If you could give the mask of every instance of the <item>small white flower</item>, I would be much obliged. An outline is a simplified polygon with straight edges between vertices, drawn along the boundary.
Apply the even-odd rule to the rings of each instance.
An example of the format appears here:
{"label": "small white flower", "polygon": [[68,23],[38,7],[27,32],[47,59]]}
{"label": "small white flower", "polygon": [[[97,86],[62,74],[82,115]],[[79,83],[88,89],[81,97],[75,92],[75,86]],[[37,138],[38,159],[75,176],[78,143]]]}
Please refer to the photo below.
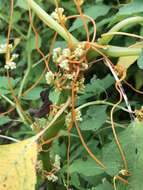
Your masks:
{"label": "small white flower", "polygon": [[59,65],[61,68],[68,71],[69,69],[68,59],[66,59],[62,60],[62,61]]}
{"label": "small white flower", "polygon": [[60,162],[61,158],[57,153],[55,156],[55,161],[53,165],[56,169],[56,171],[60,170]]}
{"label": "small white flower", "polygon": [[61,54],[62,50],[59,46],[58,48],[53,49],[53,54]]}
{"label": "small white flower", "polygon": [[88,69],[88,64],[84,62],[82,64],[83,69],[86,69],[84,70]]}
{"label": "small white flower", "polygon": [[60,47],[58,48],[53,49],[53,61],[56,62],[57,62],[57,60],[61,54],[62,53],[62,49]]}
{"label": "small white flower", "polygon": [[8,61],[4,67],[6,67],[4,68],[9,70],[10,68],[12,70],[16,68],[16,63],[12,61]]}
{"label": "small white flower", "polygon": [[73,77],[73,75],[72,74],[68,74],[66,75],[67,79],[71,80]]}
{"label": "small white flower", "polygon": [[54,79],[54,74],[50,71],[48,72],[47,72],[45,76],[47,83],[48,84],[49,84],[53,83]]}
{"label": "small white flower", "polygon": [[80,58],[84,53],[84,50],[81,48],[77,48],[74,50],[74,54],[76,58]]}
{"label": "small white flower", "polygon": [[[83,119],[82,120],[82,115],[80,111],[81,110],[75,109],[75,112],[76,116],[75,117],[76,121],[80,121],[80,123]],[[67,114],[65,120],[66,125],[69,126],[70,123],[72,118],[71,117],[71,112]]]}
{"label": "small white flower", "polygon": [[71,53],[71,50],[69,48],[65,48],[64,50],[63,48],[62,55],[67,58],[70,57]]}
{"label": "small white flower", "polygon": [[[0,44],[0,54],[5,53],[6,53],[7,44],[5,42],[4,44]],[[8,47],[9,48],[11,49],[12,48],[12,44],[9,44]]]}
{"label": "small white flower", "polygon": [[76,120],[78,121],[82,121],[83,120],[81,116],[83,115],[81,114],[80,110],[76,109],[75,111],[76,115]]}
{"label": "small white flower", "polygon": [[65,9],[58,7],[60,8],[56,8],[55,11],[52,12],[51,17],[56,20],[56,21],[60,23],[60,21],[61,21],[65,22],[67,19],[65,15],[63,14],[64,10]]}
{"label": "small white flower", "polygon": [[12,58],[13,60],[19,57],[19,54],[14,53],[13,55],[12,53]]}
{"label": "small white flower", "polygon": [[58,180],[58,177],[53,174],[51,174],[47,176],[47,179],[50,181],[54,182]]}

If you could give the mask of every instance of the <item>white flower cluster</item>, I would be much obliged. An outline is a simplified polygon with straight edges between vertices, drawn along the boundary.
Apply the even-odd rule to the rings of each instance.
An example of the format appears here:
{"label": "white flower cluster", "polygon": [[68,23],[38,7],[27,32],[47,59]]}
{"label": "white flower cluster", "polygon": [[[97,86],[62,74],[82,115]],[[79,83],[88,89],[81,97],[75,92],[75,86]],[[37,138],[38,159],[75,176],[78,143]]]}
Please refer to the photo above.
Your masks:
{"label": "white flower cluster", "polygon": [[[6,53],[7,44],[5,42],[4,44],[0,44],[0,54]],[[9,44],[8,47],[10,50],[12,48],[12,44]]]}
{"label": "white flower cluster", "polygon": [[61,157],[57,154],[55,156],[55,160],[53,164],[53,165],[56,170],[57,171],[61,169],[60,164]]}
{"label": "white flower cluster", "polygon": [[84,55],[85,51],[85,43],[84,42],[79,44],[78,44],[75,50],[74,51],[74,55],[77,60],[79,59]]}
{"label": "white flower cluster", "polygon": [[10,60],[7,61],[5,65],[5,69],[9,69],[7,70],[11,69],[12,70],[16,68],[16,63],[12,60],[16,59],[19,55],[14,53],[14,55],[13,53],[10,59]]}
{"label": "white flower cluster", "polygon": [[16,68],[16,63],[12,61],[7,61],[5,67],[4,65],[5,69],[9,70],[10,68],[12,70]]}
{"label": "white flower cluster", "polygon": [[45,76],[47,84],[52,84],[54,81],[54,74],[50,71],[48,71]]}
{"label": "white flower cluster", "polygon": [[[57,172],[61,169],[60,164],[61,157],[57,154],[56,153],[54,163],[53,164],[54,168],[54,172]],[[51,173],[47,175],[47,179],[50,181],[54,182],[58,180],[58,177],[53,173]]]}
{"label": "white flower cluster", "polygon": [[76,121],[82,121],[83,119],[82,120],[82,115],[80,111],[81,110],[76,109],[75,111],[76,115]]}
{"label": "white flower cluster", "polygon": [[[76,121],[80,121],[80,123],[83,119],[82,120],[82,115],[80,111],[80,110],[77,109],[75,110],[76,118],[75,117]],[[71,113],[67,114],[65,121],[65,122],[68,127],[71,121]]]}
{"label": "white flower cluster", "polygon": [[47,175],[47,179],[50,181],[54,182],[58,180],[58,177],[56,176],[52,173],[53,174]]}
{"label": "white flower cluster", "polygon": [[69,60],[68,59],[71,55],[71,50],[68,48],[63,49],[63,50],[60,48],[55,48],[53,51],[53,61],[61,67],[59,68],[63,68],[61,69],[69,71]]}
{"label": "white flower cluster", "polygon": [[52,12],[51,17],[57,21],[59,23],[65,23],[67,19],[65,15],[62,13],[64,13],[64,9],[59,7],[60,8],[56,8],[55,11]]}

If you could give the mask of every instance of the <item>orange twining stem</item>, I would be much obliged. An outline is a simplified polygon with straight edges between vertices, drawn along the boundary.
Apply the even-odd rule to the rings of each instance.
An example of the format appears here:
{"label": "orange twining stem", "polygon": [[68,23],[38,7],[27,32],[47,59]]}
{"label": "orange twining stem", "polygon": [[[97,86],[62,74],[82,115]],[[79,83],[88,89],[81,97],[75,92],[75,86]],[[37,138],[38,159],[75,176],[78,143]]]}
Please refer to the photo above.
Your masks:
{"label": "orange twining stem", "polygon": [[134,87],[128,82],[125,80],[124,79],[125,84],[129,86],[132,90],[139,94],[143,95],[143,91],[138,90]]}
{"label": "orange twining stem", "polygon": [[43,140],[43,142],[39,145],[43,146],[43,145],[51,143],[52,141],[60,137],[60,135],[58,134],[53,137],[47,140]]}
{"label": "orange twining stem", "polygon": [[49,71],[50,71],[49,67],[48,63],[49,64],[47,61],[45,56],[41,49],[39,48],[38,43],[38,33],[34,25],[32,20],[32,16],[30,8],[29,9],[29,20],[33,30],[35,34],[36,40],[36,46],[37,52],[41,55],[44,60],[46,66],[48,70]]}
{"label": "orange twining stem", "polygon": [[11,107],[10,109],[4,112],[0,113],[0,116],[6,115],[10,113],[15,110],[15,107]]}
{"label": "orange twining stem", "polygon": [[[39,78],[38,78],[36,82],[23,93],[22,96],[24,96],[30,91],[37,86],[42,79],[46,72],[47,68],[48,67],[45,67]],[[50,50],[49,51],[49,55],[47,61],[49,63],[51,57],[54,44],[55,41],[57,37],[57,32],[55,32],[53,39],[51,43]]]}
{"label": "orange twining stem", "polygon": [[82,144],[88,153],[95,161],[98,165],[102,167],[102,169],[104,169],[105,171],[106,167],[101,161],[96,158],[96,157],[88,147],[84,140],[79,127],[78,126],[76,119],[74,122],[78,133],[80,139]]}
{"label": "orange twining stem", "polygon": [[121,157],[123,161],[125,170],[128,171],[128,166],[125,154],[123,150],[118,137],[116,133],[114,122],[113,115],[113,113],[116,107],[121,103],[122,99],[122,93],[119,88],[118,85],[120,85],[116,82],[115,86],[117,91],[118,91],[120,96],[119,101],[115,104],[114,105],[111,110],[110,114],[111,120],[111,125],[114,137],[116,143],[118,148],[121,155]]}
{"label": "orange twining stem", "polygon": [[115,175],[116,179],[118,179],[124,183],[124,184],[128,185],[130,183],[128,181],[121,177],[122,176],[117,175],[116,177]]}
{"label": "orange twining stem", "polygon": [[[12,23],[13,10],[14,2],[15,1],[11,0],[10,7],[10,19],[8,28],[7,41],[7,46],[6,57],[6,61],[9,61],[10,56],[9,53],[8,47],[10,35],[11,31]],[[9,73],[8,69],[7,72],[8,84],[13,98],[16,104],[20,110],[22,114],[23,114],[25,118],[27,117],[27,120],[30,120],[25,114],[24,111],[21,106],[19,102],[19,101],[15,95],[14,90],[11,84]],[[31,121],[30,122],[31,124]]]}
{"label": "orange twining stem", "polygon": [[8,48],[10,36],[12,24],[13,11],[14,1],[15,0],[11,0],[10,3],[10,14],[9,23],[7,36],[6,49],[6,62],[9,61],[10,58],[9,55],[10,57]]}
{"label": "orange twining stem", "polygon": [[78,11],[83,22],[86,33],[87,37],[87,41],[89,42],[90,40],[90,36],[89,32],[86,21],[81,9],[79,0],[74,0],[74,2],[76,5]]}
{"label": "orange twining stem", "polygon": [[[90,20],[93,26],[93,36],[91,42],[94,42],[96,37],[96,26],[95,22],[91,17],[87,15],[84,15],[82,16]],[[72,16],[68,16],[67,19],[78,18],[81,16],[79,15],[70,15]],[[87,40],[87,42],[88,42],[88,41]],[[90,43],[90,42],[89,41],[89,43]]]}

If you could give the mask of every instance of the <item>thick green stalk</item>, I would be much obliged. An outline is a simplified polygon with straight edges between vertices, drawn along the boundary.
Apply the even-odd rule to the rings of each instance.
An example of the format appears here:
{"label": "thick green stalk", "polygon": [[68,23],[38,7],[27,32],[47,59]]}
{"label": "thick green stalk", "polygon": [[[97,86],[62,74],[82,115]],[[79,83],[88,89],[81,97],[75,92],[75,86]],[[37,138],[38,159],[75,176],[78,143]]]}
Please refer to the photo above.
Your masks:
{"label": "thick green stalk", "polygon": [[[71,34],[67,31],[59,24],[53,19],[36,3],[32,0],[26,0],[29,6],[39,17],[44,23],[54,30],[62,37],[63,37],[68,43],[70,38],[70,43],[74,45],[74,44],[78,43],[78,40]],[[139,55],[141,52],[141,48],[128,48],[112,46],[107,46],[107,48],[103,50],[100,51],[103,51],[107,56],[116,57],[126,56],[135,55]],[[143,17],[141,17],[137,16],[139,17],[134,17],[126,19],[120,22],[112,28],[109,32],[117,31],[126,26],[129,26],[133,24],[142,23],[143,21]],[[107,42],[111,40],[113,36],[108,36],[101,38],[98,43],[103,44],[103,43],[107,44]],[[96,52],[90,52],[88,57],[91,59],[96,56],[98,55],[94,53]]]}
{"label": "thick green stalk", "polygon": [[[109,33],[112,32],[116,32],[120,30],[125,27],[130,27],[128,26],[139,24],[143,24],[143,17],[139,16],[134,17],[128,18],[118,23],[112,28],[108,31]],[[112,39],[114,35],[109,35],[111,36],[105,36],[100,39],[99,39],[98,43],[100,44],[104,44],[105,45],[109,43]]]}
{"label": "thick green stalk", "polygon": [[26,0],[29,6],[38,16],[44,23],[54,30],[62,37],[67,41],[71,40],[69,41],[73,44],[70,45],[73,45],[79,42],[78,41],[78,40],[67,31],[59,24],[47,13],[36,3],[32,0]]}
{"label": "thick green stalk", "polygon": [[141,54],[142,50],[142,48],[138,48],[124,47],[120,47],[108,45],[106,46],[108,47],[103,50],[102,51],[102,52],[111,57],[115,57],[130,56],[134,56],[138,55],[137,56]]}

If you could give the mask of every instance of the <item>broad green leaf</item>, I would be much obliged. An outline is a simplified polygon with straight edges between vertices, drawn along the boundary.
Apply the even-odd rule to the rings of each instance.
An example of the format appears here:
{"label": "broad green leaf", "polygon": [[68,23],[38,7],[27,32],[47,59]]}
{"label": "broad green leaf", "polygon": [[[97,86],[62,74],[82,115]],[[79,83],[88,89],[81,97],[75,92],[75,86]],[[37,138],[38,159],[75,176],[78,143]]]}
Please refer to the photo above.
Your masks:
{"label": "broad green leaf", "polygon": [[0,116],[0,126],[5,124],[11,121],[11,119],[7,116]]}
{"label": "broad green leaf", "polygon": [[37,144],[35,143],[32,144],[32,137],[31,139],[25,140],[18,143],[11,144],[7,145],[0,145],[0,189],[3,190],[35,190],[36,178],[36,173],[35,169],[37,157]]}
{"label": "broad green leaf", "polygon": [[88,157],[87,160],[83,161],[85,160],[80,159],[74,160],[74,161],[70,166],[70,172],[72,173],[77,172],[75,173],[81,174],[85,176],[92,176],[102,174],[104,172],[101,168],[101,167],[97,165],[95,161],[91,158]]}
{"label": "broad green leaf", "polygon": [[137,64],[140,69],[143,69],[143,50],[137,61]]}
{"label": "broad green leaf", "polygon": [[[5,89],[9,89],[8,78],[4,76],[0,76],[0,90],[1,88]],[[14,86],[19,82],[20,78],[15,79],[11,77],[10,76],[10,80],[12,87],[16,87]]]}
{"label": "broad green leaf", "polygon": [[79,127],[83,130],[96,130],[100,128],[105,122],[107,117],[106,110],[107,106],[103,105],[96,105],[89,107],[89,108],[86,113],[85,116],[81,117],[83,118],[83,121],[79,123]]}
{"label": "broad green leaf", "polygon": [[134,0],[136,1],[131,1],[131,3],[129,3],[120,8],[119,11],[117,15],[129,15],[127,16],[132,15],[138,13],[139,13],[143,12],[143,4],[142,0]]}
{"label": "broad green leaf", "polygon": [[22,98],[26,100],[35,100],[40,99],[40,93],[43,89],[43,88],[39,86],[34,88],[30,91],[24,96]]}
{"label": "broad green leaf", "polygon": [[85,87],[85,89],[84,94],[79,96],[78,99],[78,104],[84,103],[86,99],[94,96],[97,95],[97,96],[104,92],[106,93],[106,89],[110,87],[114,82],[114,79],[110,74],[108,75],[102,79],[98,79],[95,77],[92,78],[90,82],[91,83],[88,83]]}
{"label": "broad green leaf", "polygon": [[110,24],[114,24],[114,23],[123,19],[129,16],[135,16],[140,13],[140,14],[143,13],[143,5],[142,0],[133,0],[135,1],[130,1],[132,2],[125,4],[123,7],[122,5],[118,12],[113,19]]}
{"label": "broad green leaf", "polygon": [[[118,135],[120,142],[125,153],[128,165],[129,171],[131,175],[128,179],[129,181],[129,186],[126,188],[129,190],[142,190],[143,184],[142,178],[143,164],[143,149],[142,151],[143,143],[142,139],[143,133],[143,123],[138,121],[137,121],[133,123],[129,126],[129,127]],[[102,149],[103,153],[103,161],[107,167],[107,173],[112,176],[116,175],[123,169],[123,163],[117,147],[114,141],[114,140]]]}
{"label": "broad green leaf", "polygon": [[[89,16],[93,18],[91,19],[95,19],[99,17],[100,16],[106,15],[108,12],[110,8],[111,7],[101,4],[99,5],[91,6],[84,11],[84,14]],[[83,21],[81,19],[77,18],[74,22],[69,31],[71,32],[77,29],[82,26],[83,26]],[[89,22],[89,21],[90,20],[86,21]]]}
{"label": "broad green leaf", "polygon": [[91,190],[113,190],[113,186],[105,179],[104,179],[102,184],[101,184],[97,186],[92,188]]}
{"label": "broad green leaf", "polygon": [[134,148],[134,153],[129,157],[132,157],[132,163],[130,163],[131,177],[129,179],[129,185],[128,190],[142,190],[143,184],[142,176],[143,166],[143,139],[142,141],[143,133],[143,123],[141,122],[137,122],[135,126],[132,127],[134,127],[133,132],[134,132],[133,137]]}

